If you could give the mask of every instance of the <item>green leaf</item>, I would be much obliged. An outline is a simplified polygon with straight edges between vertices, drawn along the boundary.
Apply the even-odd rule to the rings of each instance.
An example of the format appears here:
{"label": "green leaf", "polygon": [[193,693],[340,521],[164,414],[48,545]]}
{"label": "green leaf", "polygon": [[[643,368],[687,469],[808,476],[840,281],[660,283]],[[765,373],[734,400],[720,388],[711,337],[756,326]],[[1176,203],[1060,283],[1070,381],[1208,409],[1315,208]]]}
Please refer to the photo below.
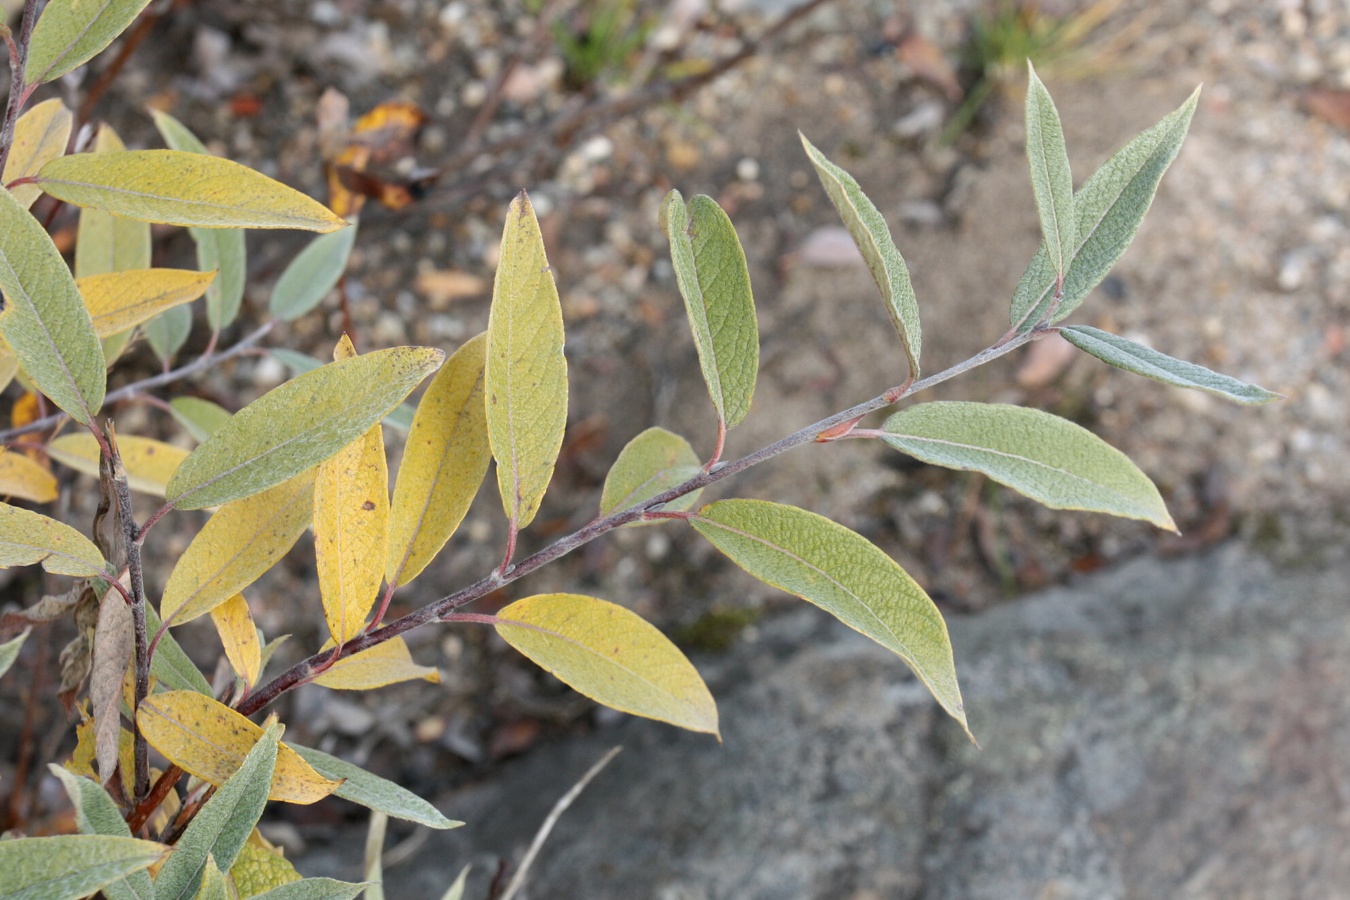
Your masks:
{"label": "green leaf", "polygon": [[176,398],[170,402],[170,412],[174,419],[198,442],[204,441],[231,419],[231,413],[212,401],[189,396]]}
{"label": "green leaf", "polygon": [[758,367],[758,335],[753,298],[745,256],[729,218],[710,196],[696,195],[686,207],[680,192],[671,190],[661,207],[661,226],[670,241],[672,261],[693,334],[702,372],[720,422],[731,428],[742,421],[750,408]]}
{"label": "green leaf", "polygon": [[100,835],[66,835],[53,837],[34,837],[0,841],[0,873],[5,873],[0,885],[0,900],[78,900],[131,873],[146,869],[169,853],[170,847],[150,841]]}
{"label": "green leaf", "polygon": [[200,887],[193,900],[233,900],[237,900],[237,895],[232,894],[231,887],[212,856],[208,856],[202,872]]}
{"label": "green leaf", "polygon": [[550,480],[561,447],[566,423],[568,396],[567,363],[563,353],[564,331],[560,302],[535,214],[527,196],[522,191],[508,209],[489,315],[485,377],[486,417],[492,454],[497,463],[499,489],[505,513],[514,528],[523,529],[533,520]]}
{"label": "green leaf", "polygon": [[228,871],[261,815],[266,804],[276,762],[281,727],[274,724],[265,730],[244,759],[237,772],[222,784],[190,822],[156,879],[156,897],[160,900],[187,900],[194,897],[202,880],[203,870],[212,859],[219,868]]}
{"label": "green leaf", "polygon": [[[152,239],[149,224],[115,216],[102,210],[87,209],[81,211],[77,234],[74,271],[77,279],[113,272],[149,269],[151,265]],[[91,150],[95,153],[125,151],[125,144],[111,127],[104,124],[99,127]]]}
{"label": "green leaf", "polygon": [[463,900],[464,893],[467,877],[470,870],[471,866],[466,864],[461,870],[455,880],[442,896],[441,900]]}
{"label": "green leaf", "polygon": [[159,612],[171,627],[180,625],[210,611],[250,585],[285,555],[309,525],[313,511],[314,474],[311,470],[261,493],[225,505],[211,517],[177,561],[165,585]]}
{"label": "green leaf", "polygon": [[24,77],[26,85],[34,85],[51,81],[71,71],[91,59],[105,48],[134,21],[150,0],[53,0],[46,7],[35,25],[31,40]]}
{"label": "green leaf", "polygon": [[151,659],[151,675],[167,690],[190,690],[210,697],[214,696],[211,686],[169,631],[159,633],[163,623],[152,603],[145,603],[145,610],[147,633],[152,636],[159,634],[156,650]]}
{"label": "green leaf", "polygon": [[192,315],[190,306],[182,305],[167,309],[145,324],[143,330],[147,341],[156,355],[166,366],[171,364],[176,354],[186,342],[192,328]]}
{"label": "green leaf", "polygon": [[[272,348],[268,351],[295,374],[304,374],[325,365],[324,361],[312,356],[285,348]],[[383,418],[383,423],[407,433],[410,429],[415,416],[416,408],[408,403],[402,403]]]}
{"label": "green leaf", "polygon": [[1026,145],[1032,180],[1048,261],[1057,275],[1065,274],[1077,248],[1073,187],[1065,140],[1059,116],[1051,97],[1028,59],[1029,82],[1026,100]]}
{"label": "green leaf", "polygon": [[[678,486],[702,473],[701,462],[686,439],[663,428],[651,427],[640,433],[625,446],[606,477],[600,503],[600,514],[606,516],[627,509]],[[664,509],[680,511],[692,508],[701,492],[701,488],[665,504]]]}
{"label": "green leaf", "polygon": [[70,526],[32,511],[0,503],[0,568],[40,563],[46,571],[55,574],[78,576],[110,576],[113,571],[94,544],[80,532]]}
{"label": "green leaf", "polygon": [[105,358],[89,314],[69,269],[42,226],[8,191],[0,190],[0,291],[4,292],[0,323],[0,332],[37,388],[74,419],[90,427],[102,404],[106,386]]}
{"label": "green leaf", "polygon": [[1148,521],[1166,530],[1177,530],[1154,484],[1124,455],[1081,426],[1042,411],[1010,405],[942,401],[916,405],[890,416],[883,425],[885,443],[925,462],[949,468],[979,472],[1051,508],[1093,511]]}
{"label": "green leaf", "polygon": [[506,642],[580,693],[611,708],[696,731],[719,735],[716,704],[696,668],[661,632],[634,613],[618,605],[587,596],[561,593],[532,596],[508,605],[497,614],[496,631]]}
{"label": "green leaf", "polygon": [[430,383],[417,408],[396,479],[392,501],[385,578],[390,585],[403,585],[412,581],[434,559],[463,520],[484,479],[491,457],[487,431],[484,392],[484,372],[487,342],[483,333],[464,343],[443,366]]}
{"label": "green leaf", "polygon": [[241,410],[186,458],[168,485],[167,498],[179,509],[198,509],[250,496],[315,466],[357,438],[402,401],[445,358],[442,352],[433,348],[399,347],[335,361],[273,389]]}
{"label": "green leaf", "polygon": [[729,558],[759,580],[807,600],[898,655],[933,694],[942,707],[968,731],[946,625],[932,600],[897,563],[864,537],[820,515],[789,506],[758,500],[722,500],[703,507],[689,523]]}
{"label": "green leaf", "polygon": [[[81,833],[127,838],[133,837],[119,808],[105,790],[93,780],[77,776],[60,766],[52,764],[48,768],[62,783],[75,809]],[[105,885],[102,890],[108,900],[149,900],[156,895],[149,876],[144,870],[128,874],[124,879]]]}
{"label": "green leaf", "polygon": [[23,632],[12,639],[0,645],[0,678],[6,673],[17,659],[22,646],[31,628],[25,628]]}
{"label": "green leaf", "polygon": [[251,840],[245,843],[230,870],[230,875],[241,898],[253,897],[275,887],[301,880],[301,877],[292,864],[284,858],[279,850],[273,851]]}
{"label": "green leaf", "polygon": [[330,779],[343,781],[336,790],[335,795],[375,811],[437,829],[450,829],[462,826],[463,822],[448,819],[431,804],[400,786],[332,755],[311,748],[290,744],[292,749],[322,775]]}
{"label": "green leaf", "polygon": [[251,900],[352,900],[368,887],[365,883],[346,883],[327,878],[308,878],[278,887],[256,896]]}
{"label": "green leaf", "polygon": [[1122,337],[1089,326],[1066,326],[1059,329],[1061,335],[1072,344],[1087,353],[1115,367],[1174,386],[1207,391],[1243,405],[1258,405],[1280,399],[1281,395],[1210,370],[1200,365],[1177,359]]}
{"label": "green leaf", "polygon": [[911,378],[917,379],[920,372],[919,363],[922,339],[919,312],[907,265],[895,244],[884,218],[850,174],[824,156],[800,131],[799,137],[827,193],[863,256],[885,302],[893,324],[898,333],[908,362]]}
{"label": "green leaf", "polygon": [[284,321],[291,321],[311,311],[337,284],[346,270],[349,256],[356,237],[357,225],[354,220],[350,227],[314,238],[285,268],[274,287],[270,302],[270,311],[273,316]]}
{"label": "green leaf", "polygon": [[[1074,205],[1077,236],[1059,307],[1049,321],[1057,323],[1073,312],[1102,280],[1127,249],[1151,203],[1161,179],[1182,145],[1198,102],[1199,87],[1183,105],[1123,147],[1087,180],[1075,195]],[[1022,275],[1012,303],[1011,323],[1024,333],[1048,313],[1053,300],[1056,276],[1043,245]]]}
{"label": "green leaf", "polygon": [[55,159],[42,167],[36,181],[46,193],[77,206],[99,208],[131,219],[189,226],[236,228],[287,228],[326,232],[348,227],[346,222],[313,199],[262,174],[230,160],[200,154],[171,150],[135,150],[119,152],[85,153]]}
{"label": "green leaf", "polygon": [[[223,329],[233,323],[241,306],[247,273],[245,235],[243,230],[193,227],[189,231],[196,245],[199,268],[203,271],[217,270],[218,276],[207,289],[206,302],[208,323],[213,330]],[[152,108],[151,113],[156,127],[170,149],[186,152],[210,155],[209,151],[193,133],[172,116]]]}

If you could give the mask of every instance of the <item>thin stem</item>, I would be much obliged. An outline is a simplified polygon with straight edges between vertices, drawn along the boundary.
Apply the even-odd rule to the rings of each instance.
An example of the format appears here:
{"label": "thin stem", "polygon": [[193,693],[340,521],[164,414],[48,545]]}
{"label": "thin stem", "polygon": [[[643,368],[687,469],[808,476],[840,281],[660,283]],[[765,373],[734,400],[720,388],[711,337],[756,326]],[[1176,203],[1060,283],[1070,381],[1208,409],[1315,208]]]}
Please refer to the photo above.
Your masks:
{"label": "thin stem", "polygon": [[15,126],[24,104],[31,94],[31,88],[26,88],[24,83],[29,44],[37,16],[37,0],[25,0],[22,23],[17,43],[11,43],[11,76],[8,99],[2,129],[0,133],[0,172],[4,169],[13,143]]}
{"label": "thin stem", "polygon": [[[110,421],[107,427],[107,449],[111,462],[113,482],[116,490],[118,522],[123,532],[128,571],[131,585],[131,608],[135,638],[135,709],[139,709],[149,693],[150,661],[146,623],[144,574],[140,555],[139,528],[134,518],[127,475],[117,446],[115,429]],[[149,792],[148,745],[139,727],[133,725],[134,784],[131,794],[133,800],[139,800]]]}
{"label": "thin stem", "polygon": [[[134,382],[107,394],[104,400],[105,406],[139,395],[148,390],[168,385],[192,376],[226,360],[253,352],[254,346],[276,326],[274,321],[268,321],[229,348],[213,356],[204,355],[179,368]],[[20,427],[0,431],[0,442],[7,442],[14,437],[48,428],[64,422],[68,417],[65,413],[56,413],[36,420]]]}
{"label": "thin stem", "polygon": [[162,803],[172,788],[185,773],[176,765],[171,765],[160,776],[145,797],[140,799],[130,811],[126,819],[128,827],[133,835],[139,832],[149,818]]}
{"label": "thin stem", "polygon": [[236,707],[241,714],[252,715],[292,689],[312,679],[320,666],[326,668],[339,658],[345,658],[426,624],[447,620],[458,609],[566,555],[593,540],[628,523],[646,519],[662,505],[763,462],[797,446],[813,442],[825,431],[888,406],[901,398],[921,392],[1004,355],[1042,335],[1041,331],[1033,331],[999,341],[967,360],[924,379],[893,388],[876,397],[807,426],[778,441],[733,462],[722,464],[635,506],[595,520],[512,566],[499,568],[477,582],[418,609],[378,629],[371,629],[338,648],[322,651],[302,661],[257,690]]}
{"label": "thin stem", "polygon": [[139,545],[143,543],[146,535],[152,526],[158,522],[162,517],[175,508],[173,502],[165,504],[149,517],[141,527],[136,536],[135,542]]}
{"label": "thin stem", "polygon": [[383,617],[387,611],[393,594],[397,587],[397,583],[391,583],[387,587],[382,597],[375,615],[372,620],[370,625],[367,630],[372,630],[378,628],[383,619]]}
{"label": "thin stem", "polygon": [[719,415],[715,447],[712,455],[703,468],[704,472],[712,470],[720,461],[725,447],[725,440],[727,432],[727,426],[724,418]]}

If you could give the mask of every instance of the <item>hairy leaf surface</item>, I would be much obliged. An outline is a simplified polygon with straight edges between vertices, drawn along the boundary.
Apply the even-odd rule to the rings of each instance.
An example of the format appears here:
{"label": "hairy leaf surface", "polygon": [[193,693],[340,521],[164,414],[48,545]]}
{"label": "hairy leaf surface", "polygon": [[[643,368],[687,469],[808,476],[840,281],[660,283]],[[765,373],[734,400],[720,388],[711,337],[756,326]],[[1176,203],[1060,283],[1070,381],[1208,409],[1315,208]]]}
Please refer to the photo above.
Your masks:
{"label": "hairy leaf surface", "polygon": [[352,900],[362,893],[369,886],[365,883],[347,883],[328,878],[307,878],[274,888],[251,899],[254,900]]}
{"label": "hairy leaf surface", "polygon": [[338,796],[376,811],[437,829],[449,829],[459,827],[465,823],[449,819],[440,813],[433,805],[405,788],[327,753],[293,744],[292,749],[322,775],[328,778],[342,781],[334,793]]}
{"label": "hairy leaf surface", "polygon": [[[93,780],[76,775],[55,764],[48,766],[49,771],[61,781],[73,805],[81,833],[126,838],[133,837],[117,805],[104,789]],[[101,890],[108,900],[150,900],[156,895],[148,873],[142,870],[127,874],[123,879],[105,885]]]}
{"label": "hairy leaf surface", "polygon": [[680,650],[653,626],[626,608],[582,594],[541,594],[512,603],[498,613],[495,628],[502,638],[530,659],[585,696],[617,710],[665,722],[694,731],[719,735],[717,707],[701,676]]}
{"label": "hairy leaf surface", "polygon": [[1025,108],[1026,130],[1026,146],[1034,192],[1048,261],[1057,275],[1065,274],[1077,248],[1073,185],[1061,121],[1051,97],[1028,59],[1027,63],[1029,79]]}
{"label": "hairy leaf surface", "polygon": [[104,560],[99,550],[88,538],[72,527],[35,512],[0,503],[0,568],[40,563],[45,570],[53,574],[80,576],[104,576],[112,574],[111,568]]}
{"label": "hairy leaf surface", "polygon": [[0,841],[0,870],[5,876],[0,885],[0,900],[79,900],[133,872],[144,870],[165,857],[172,848],[154,842],[125,837],[98,835],[63,835],[54,837],[31,837]]}
{"label": "hairy leaf surface", "polygon": [[[600,514],[606,516],[630,508],[680,485],[702,472],[701,462],[686,439],[663,428],[653,427],[645,430],[635,437],[624,447],[606,477],[600,503]],[[680,511],[693,508],[702,489],[694,491],[664,505],[664,509]]]}
{"label": "hairy leaf surface", "polygon": [[106,338],[147,321],[165,310],[194,300],[202,295],[214,279],[216,273],[162,268],[118,271],[78,278],[77,285],[91,316],[95,330],[100,338]]}

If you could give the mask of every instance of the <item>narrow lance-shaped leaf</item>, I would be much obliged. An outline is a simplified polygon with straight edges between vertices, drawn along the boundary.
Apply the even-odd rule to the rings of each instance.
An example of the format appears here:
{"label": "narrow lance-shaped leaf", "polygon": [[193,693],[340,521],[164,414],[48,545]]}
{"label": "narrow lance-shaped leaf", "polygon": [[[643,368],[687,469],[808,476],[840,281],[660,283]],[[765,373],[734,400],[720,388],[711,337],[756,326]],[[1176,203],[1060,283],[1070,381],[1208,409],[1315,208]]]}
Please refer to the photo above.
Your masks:
{"label": "narrow lance-shaped leaf", "polygon": [[722,500],[703,507],[689,523],[729,558],[759,580],[807,600],[898,655],[922,681],[943,708],[969,732],[945,622],[933,601],[896,562],[864,537],[820,515],[789,506],[758,500]]}
{"label": "narrow lance-shaped leaf", "polygon": [[[606,516],[627,509],[676,487],[701,473],[701,461],[684,438],[665,429],[653,427],[640,433],[625,446],[606,477],[600,503],[600,514]],[[663,505],[663,509],[680,511],[690,509],[697,501],[701,488]]]}
{"label": "narrow lance-shaped leaf", "polygon": [[420,679],[439,684],[440,678],[438,668],[416,665],[404,639],[400,636],[374,645],[357,653],[339,660],[323,673],[314,679],[314,683],[333,689],[352,690],[370,690],[399,682]]}
{"label": "narrow lance-shaped leaf", "polygon": [[669,723],[693,731],[719,734],[716,704],[698,672],[685,656],[656,628],[626,608],[588,596],[572,594],[535,595],[511,604],[498,613],[495,628],[506,642],[577,691],[602,704],[624,712]]}
{"label": "narrow lance-shaped leaf", "polygon": [[54,501],[58,495],[56,478],[47,469],[20,453],[10,451],[0,450],[0,496],[22,499],[38,503],[46,503]]}
{"label": "narrow lance-shaped leaf", "polygon": [[232,889],[225,875],[215,861],[214,856],[208,856],[202,872],[199,888],[193,900],[234,900],[238,896]]}
{"label": "narrow lance-shaped leaf", "polygon": [[[189,229],[197,248],[198,265],[203,272],[216,270],[219,275],[208,289],[206,296],[207,320],[212,329],[223,329],[233,323],[241,306],[247,273],[245,232],[241,229],[203,228],[194,227]],[[151,113],[156,127],[170,149],[192,153],[209,154],[208,150],[192,132],[167,113],[152,109]]]}
{"label": "narrow lance-shaped leaf", "polygon": [[399,347],[336,361],[275,388],[234,415],[231,420],[187,457],[168,485],[167,498],[179,509],[203,508],[250,496],[317,465],[359,436],[401,402],[443,360],[443,352],[431,348]]}
{"label": "narrow lance-shaped leaf", "polygon": [[20,634],[10,640],[0,644],[0,677],[7,673],[17,658],[23,644],[31,629],[26,627]]}
{"label": "narrow lance-shaped leaf", "polygon": [[0,317],[0,331],[35,386],[75,420],[91,427],[102,404],[106,386],[105,357],[73,277],[45,230],[8,191],[0,190],[0,287],[4,302]]}
{"label": "narrow lance-shaped leaf", "polygon": [[151,675],[162,685],[171,690],[191,690],[206,696],[214,696],[210,685],[170,632],[166,631],[160,634],[162,622],[153,604],[145,603],[147,634],[160,636],[151,659]]}
{"label": "narrow lance-shaped leaf", "polygon": [[[188,454],[186,450],[154,439],[128,436],[119,438],[119,449],[127,473],[129,488],[163,498],[169,479]],[[87,433],[72,433],[60,437],[48,444],[48,453],[55,460],[76,470],[95,477],[99,475],[100,450],[94,435]]]}
{"label": "narrow lance-shaped leaf", "polygon": [[1166,530],[1177,530],[1154,484],[1125,455],[1079,425],[1042,411],[1010,405],[941,401],[915,405],[891,416],[884,422],[882,439],[891,446],[925,462],[949,468],[979,472],[1051,508],[1086,510],[1148,521]]}
{"label": "narrow lance-shaped leaf", "polygon": [[[279,347],[268,350],[272,356],[297,375],[313,371],[325,365],[324,361],[310,355]],[[407,402],[401,404],[384,417],[383,423],[406,433],[410,429],[415,413],[415,407]]]}
{"label": "narrow lance-shaped leaf", "polygon": [[[324,614],[334,640],[344,642],[360,633],[379,589],[386,562],[389,527],[389,483],[382,427],[377,421],[362,435],[319,465],[314,492],[314,524],[316,565]],[[335,350],[335,359],[348,359],[357,356],[350,339],[344,334]]]}
{"label": "narrow lance-shaped leaf", "polygon": [[212,516],[177,561],[165,585],[159,613],[170,626],[177,626],[208,612],[251,584],[285,555],[309,525],[312,517],[314,472],[306,472],[255,496],[227,504]]}
{"label": "narrow lance-shaped leaf", "polygon": [[1060,118],[1050,95],[1028,59],[1027,63],[1029,82],[1026,99],[1026,146],[1035,196],[1048,260],[1058,276],[1065,274],[1077,248],[1073,187],[1066,146]]}
{"label": "narrow lance-shaped leaf", "polygon": [[146,322],[166,310],[194,300],[202,295],[214,279],[216,273],[162,268],[110,272],[77,278],[77,285],[91,316],[95,330],[100,338],[106,338]]}
{"label": "narrow lance-shaped leaf", "polygon": [[391,507],[385,578],[390,585],[407,585],[433,560],[461,523],[485,477],[491,457],[487,431],[484,380],[487,339],[486,332],[467,341],[446,362],[432,380],[417,407],[397,475]]}
{"label": "narrow lance-shaped leaf", "polygon": [[[239,770],[244,758],[263,734],[262,728],[220,702],[192,691],[173,691],[152,695],[142,703],[137,713],[136,721],[151,746],[186,771],[214,785],[221,785]],[[339,783],[322,777],[283,743],[278,747],[275,769],[271,778],[268,799],[299,804],[313,803],[332,793]]]}
{"label": "narrow lance-shaped leaf", "polygon": [[288,228],[324,232],[346,228],[348,223],[311,198],[234,161],[175,150],[135,150],[92,154],[78,154],[53,160],[42,168],[36,182],[46,192],[73,205],[103,209],[131,219],[189,226],[236,228]]}
{"label": "narrow lance-shaped leaf", "polygon": [[45,570],[53,574],[80,576],[103,576],[111,574],[111,569],[94,543],[72,527],[35,512],[0,503],[0,568],[40,563]]}
{"label": "narrow lance-shaped leaf", "polygon": [[551,478],[565,431],[568,398],[567,365],[563,352],[564,332],[559,295],[548,263],[539,226],[528,197],[522,192],[511,204],[506,218],[489,317],[485,371],[486,418],[492,454],[496,461],[499,487],[505,514],[515,528],[522,529],[532,521]]}
{"label": "narrow lance-shaped leaf", "polygon": [[53,837],[32,837],[0,841],[0,872],[5,874],[0,886],[0,900],[79,900],[133,872],[144,870],[165,857],[172,848],[150,841],[102,835],[64,835]]}
{"label": "narrow lance-shaped leaf", "polygon": [[91,710],[95,725],[96,756],[100,780],[106,784],[117,769],[121,720],[122,684],[136,647],[131,609],[115,589],[108,588],[100,602],[93,649],[93,662],[89,690]]}
{"label": "narrow lance-shaped leaf", "polygon": [[272,316],[285,321],[291,321],[311,311],[338,283],[345,271],[357,232],[357,226],[354,220],[350,227],[314,238],[285,268],[274,287],[269,306]]}
{"label": "narrow lance-shaped leaf", "polygon": [[908,362],[911,378],[917,379],[920,372],[919,363],[922,339],[918,307],[907,266],[892,238],[883,216],[850,174],[824,156],[800,131],[799,137],[827,193],[862,255],[878,287],[899,337]]}
{"label": "narrow lance-shaped leaf", "polygon": [[[117,805],[103,788],[90,779],[80,777],[57,765],[49,765],[49,770],[62,782],[75,810],[81,833],[127,838],[133,837]],[[124,879],[103,886],[102,891],[108,900],[151,900],[155,895],[149,875],[142,870],[128,874]]]}
{"label": "narrow lance-shaped leaf", "polygon": [[261,647],[256,626],[246,599],[242,594],[237,594],[211,610],[211,616],[227,658],[237,677],[250,687],[256,684],[261,672]]}
{"label": "narrow lance-shaped leaf", "polygon": [[[42,165],[64,153],[73,124],[73,115],[59,99],[54,98],[38,104],[27,111],[16,122],[12,146],[3,171],[3,183],[8,184],[17,179],[37,174]],[[28,209],[41,193],[41,189],[31,183],[13,187],[12,192],[20,204]]]}
{"label": "narrow lance-shaped leaf", "polygon": [[170,401],[170,411],[174,418],[197,441],[203,441],[230,420],[231,413],[219,405],[211,401],[195,397],[180,397]]}
{"label": "narrow lance-shaped leaf", "polygon": [[[1058,322],[1073,312],[1102,280],[1127,249],[1153,199],[1162,176],[1179,151],[1198,103],[1198,88],[1183,105],[1124,146],[1085,182],[1075,195],[1076,238],[1072,261],[1064,280],[1063,296],[1050,322]],[[1030,329],[1047,314],[1054,295],[1056,275],[1043,245],[1022,275],[1012,303],[1010,321],[1022,331]]]}
{"label": "narrow lance-shaped leaf", "polygon": [[281,886],[255,896],[250,900],[353,900],[369,886],[365,883],[350,883],[320,877],[307,878]]}
{"label": "narrow lance-shaped leaf", "polygon": [[696,195],[687,206],[678,191],[670,191],[661,207],[661,226],[671,244],[672,262],[691,326],[703,375],[720,422],[731,428],[743,420],[749,410],[758,370],[758,333],[747,263],[736,232],[725,212],[709,196]]}
{"label": "narrow lance-shaped leaf", "polygon": [[71,71],[91,59],[105,48],[130,25],[150,0],[59,0],[47,4],[33,30],[25,74],[25,84],[34,85],[51,81]]}
{"label": "narrow lance-shaped leaf", "polygon": [[1279,394],[1213,371],[1199,365],[1174,358],[1148,347],[1102,330],[1085,326],[1065,326],[1060,329],[1061,335],[1072,344],[1087,353],[1115,367],[1174,386],[1206,391],[1244,405],[1264,404],[1280,398]]}
{"label": "narrow lance-shaped leaf", "polygon": [[306,747],[293,745],[292,749],[322,775],[341,782],[335,791],[335,795],[368,808],[399,818],[438,829],[458,828],[464,823],[448,819],[431,804],[401,786],[327,753]]}
{"label": "narrow lance-shaped leaf", "polygon": [[175,845],[175,851],[157,876],[155,886],[156,900],[189,900],[196,896],[209,860],[225,870],[230,868],[263,812],[279,756],[280,725],[272,724],[258,737],[237,769],[220,787],[193,818]]}

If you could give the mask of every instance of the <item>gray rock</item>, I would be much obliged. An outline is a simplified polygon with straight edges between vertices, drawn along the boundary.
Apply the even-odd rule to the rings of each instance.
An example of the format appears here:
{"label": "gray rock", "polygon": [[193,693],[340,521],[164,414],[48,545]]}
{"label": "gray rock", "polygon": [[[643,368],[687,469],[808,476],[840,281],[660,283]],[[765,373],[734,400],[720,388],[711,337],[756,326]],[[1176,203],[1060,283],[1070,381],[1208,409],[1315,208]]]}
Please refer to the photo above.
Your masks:
{"label": "gray rock", "polygon": [[[1316,571],[1281,572],[1236,544],[1200,558],[1146,560],[950,624],[972,727],[983,747],[972,747],[896,659],[809,607],[774,621],[723,659],[700,662],[720,702],[724,743],[635,719],[601,733],[541,747],[487,781],[442,800],[447,813],[470,824],[433,836],[414,862],[386,873],[391,897],[437,897],[464,862],[475,862],[479,897],[499,855],[517,860],[551,805],[611,744],[626,748],[564,816],[531,871],[530,898],[944,898],[1282,897],[1337,896],[1350,881],[1350,787],[1350,605],[1346,601],[1350,562],[1341,559]],[[302,870],[356,878],[360,834],[299,862]]]}

